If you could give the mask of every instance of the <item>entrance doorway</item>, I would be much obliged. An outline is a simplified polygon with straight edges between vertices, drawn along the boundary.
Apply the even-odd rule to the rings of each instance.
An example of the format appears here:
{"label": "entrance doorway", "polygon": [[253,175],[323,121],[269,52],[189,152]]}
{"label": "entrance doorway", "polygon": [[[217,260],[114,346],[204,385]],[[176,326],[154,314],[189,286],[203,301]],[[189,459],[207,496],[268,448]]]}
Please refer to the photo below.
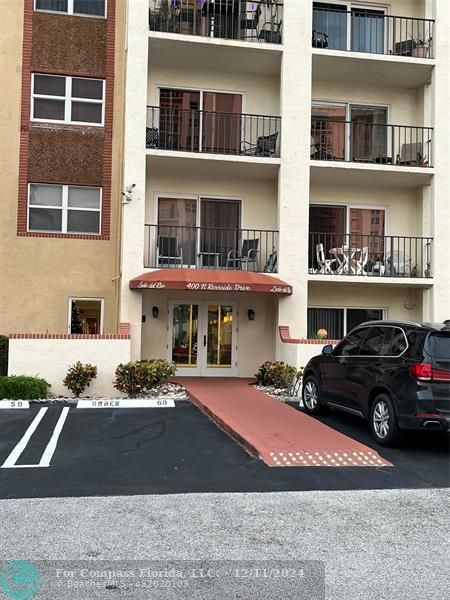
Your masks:
{"label": "entrance doorway", "polygon": [[169,306],[168,349],[168,359],[174,362],[177,366],[177,374],[184,376],[237,376],[237,311],[236,304],[226,301],[221,302],[213,301],[170,301]]}

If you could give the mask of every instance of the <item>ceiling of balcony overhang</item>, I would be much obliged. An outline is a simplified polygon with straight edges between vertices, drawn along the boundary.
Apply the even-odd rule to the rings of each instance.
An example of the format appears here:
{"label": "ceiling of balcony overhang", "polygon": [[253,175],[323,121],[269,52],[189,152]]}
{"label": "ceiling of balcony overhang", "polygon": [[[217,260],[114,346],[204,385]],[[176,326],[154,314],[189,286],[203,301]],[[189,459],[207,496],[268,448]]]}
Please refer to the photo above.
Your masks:
{"label": "ceiling of balcony overhang", "polygon": [[402,59],[397,57],[378,55],[368,55],[334,51],[313,50],[313,79],[320,81],[340,82],[344,81],[348,84],[357,84],[362,85],[368,83],[382,87],[387,87],[417,89],[431,80],[434,62],[426,59]]}
{"label": "ceiling of balcony overhang", "polygon": [[149,50],[149,64],[155,64],[165,66],[171,66],[197,68],[260,74],[275,76],[280,73],[281,65],[281,48],[267,47],[263,44],[255,43],[240,44],[232,41],[198,38],[190,38],[189,41],[175,39],[172,35],[170,38],[162,38],[150,37]]}

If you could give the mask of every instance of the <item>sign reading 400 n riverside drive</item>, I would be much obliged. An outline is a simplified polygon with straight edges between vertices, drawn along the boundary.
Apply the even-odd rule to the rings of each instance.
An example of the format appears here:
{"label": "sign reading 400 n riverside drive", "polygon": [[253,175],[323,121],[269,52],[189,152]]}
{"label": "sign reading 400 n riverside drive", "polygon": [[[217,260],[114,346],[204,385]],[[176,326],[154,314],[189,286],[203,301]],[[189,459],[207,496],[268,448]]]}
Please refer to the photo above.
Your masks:
{"label": "sign reading 400 n riverside drive", "polygon": [[140,281],[135,285],[130,286],[139,289],[183,290],[198,291],[238,292],[262,292],[288,295],[292,295],[292,287],[288,285],[275,285],[270,281],[262,283],[237,283],[199,282],[177,281]]}

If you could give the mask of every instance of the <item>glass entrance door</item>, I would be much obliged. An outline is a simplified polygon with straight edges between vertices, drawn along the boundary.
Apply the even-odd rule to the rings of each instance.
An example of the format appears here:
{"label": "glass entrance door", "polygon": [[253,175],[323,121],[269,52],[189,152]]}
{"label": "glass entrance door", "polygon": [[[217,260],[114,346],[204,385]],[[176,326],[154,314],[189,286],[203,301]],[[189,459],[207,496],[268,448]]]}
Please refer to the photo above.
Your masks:
{"label": "glass entrance door", "polygon": [[234,304],[227,302],[214,302],[202,301],[195,303],[171,301],[169,311],[169,323],[168,358],[177,365],[177,374],[184,376],[235,376],[237,372],[237,312]]}

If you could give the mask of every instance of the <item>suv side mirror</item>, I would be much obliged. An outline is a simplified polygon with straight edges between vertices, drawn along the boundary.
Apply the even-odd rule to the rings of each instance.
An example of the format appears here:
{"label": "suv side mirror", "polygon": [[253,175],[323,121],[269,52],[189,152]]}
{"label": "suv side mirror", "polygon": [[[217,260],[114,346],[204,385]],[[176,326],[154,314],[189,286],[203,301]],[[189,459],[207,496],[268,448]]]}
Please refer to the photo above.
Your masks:
{"label": "suv side mirror", "polygon": [[330,344],[326,345],[322,348],[322,354],[325,355],[331,355],[333,351],[333,346]]}

